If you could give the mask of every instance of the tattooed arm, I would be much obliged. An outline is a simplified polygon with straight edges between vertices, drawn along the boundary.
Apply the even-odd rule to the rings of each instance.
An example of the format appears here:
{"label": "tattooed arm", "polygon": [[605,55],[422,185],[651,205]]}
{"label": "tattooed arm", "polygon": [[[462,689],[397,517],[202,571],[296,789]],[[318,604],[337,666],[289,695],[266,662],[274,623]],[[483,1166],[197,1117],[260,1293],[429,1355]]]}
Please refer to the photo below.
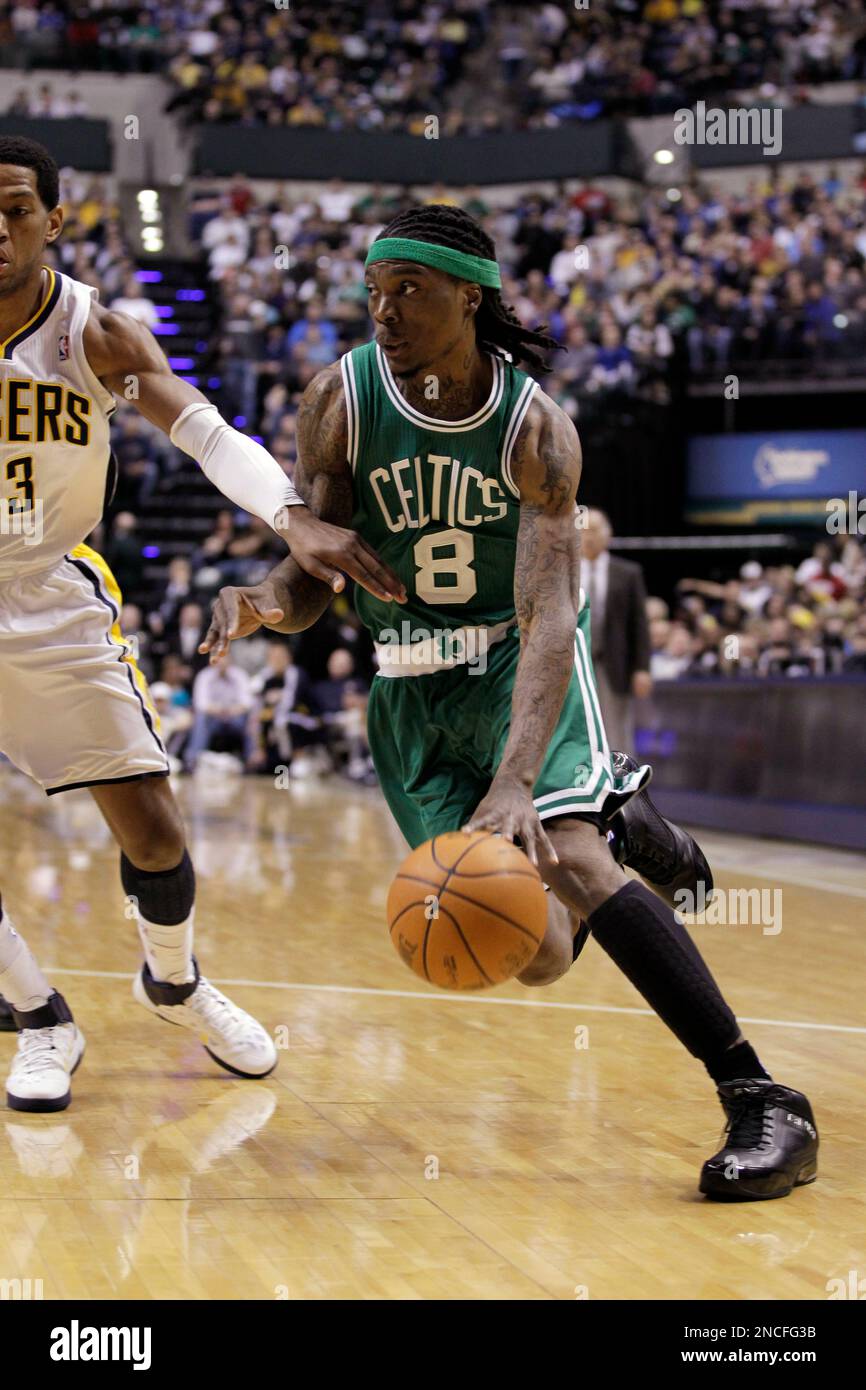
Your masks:
{"label": "tattooed arm", "polygon": [[297,417],[297,457],[293,482],[312,515],[334,526],[334,553],[332,558],[320,542],[315,557],[305,553],[305,570],[292,556],[294,517],[297,508],[288,508],[285,536],[290,552],[260,585],[244,588],[224,588],[214,606],[211,624],[200,651],[210,651],[212,662],[219,659],[231,640],[248,635],[262,625],[283,633],[300,632],[313,624],[344,585],[344,579],[332,566],[351,558],[353,575],[378,597],[403,601],[406,594],[401,582],[359,535],[339,529],[350,526],[353,509],[352,481],[347,458],[347,416],[339,363],[318,372],[303,394]]}
{"label": "tattooed arm", "polygon": [[510,838],[519,835],[534,863],[539,846],[556,859],[532,804],[532,792],[561,712],[573,667],[575,634],[579,604],[579,543],[575,520],[575,498],[581,470],[581,448],[573,423],[551,399],[543,395],[533,401],[515,444],[512,468],[521,500],[515,571],[515,600],[521,647],[513,693],[510,733],[491,788],[466,829],[493,828]]}

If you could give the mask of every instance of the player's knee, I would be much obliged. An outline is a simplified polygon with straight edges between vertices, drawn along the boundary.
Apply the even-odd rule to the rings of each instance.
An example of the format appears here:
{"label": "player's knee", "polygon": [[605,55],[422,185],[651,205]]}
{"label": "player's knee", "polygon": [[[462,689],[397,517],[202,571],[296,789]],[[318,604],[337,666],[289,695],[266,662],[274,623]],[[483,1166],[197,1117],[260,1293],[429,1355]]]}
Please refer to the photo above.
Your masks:
{"label": "player's knee", "polygon": [[560,898],[566,902],[575,916],[584,920],[598,907],[622,887],[626,881],[623,872],[610,855],[606,847],[604,854],[586,853],[581,847],[557,846],[558,864],[545,873]]}
{"label": "player's knee", "polygon": [[123,854],[138,869],[149,872],[162,872],[172,869],[179,864],[185,850],[185,840],[182,825],[173,823],[170,818],[158,817],[125,836],[122,846]]}
{"label": "player's knee", "polygon": [[554,948],[543,943],[526,969],[517,976],[518,981],[526,987],[540,987],[553,983],[567,972],[572,962],[571,952],[559,944]]}

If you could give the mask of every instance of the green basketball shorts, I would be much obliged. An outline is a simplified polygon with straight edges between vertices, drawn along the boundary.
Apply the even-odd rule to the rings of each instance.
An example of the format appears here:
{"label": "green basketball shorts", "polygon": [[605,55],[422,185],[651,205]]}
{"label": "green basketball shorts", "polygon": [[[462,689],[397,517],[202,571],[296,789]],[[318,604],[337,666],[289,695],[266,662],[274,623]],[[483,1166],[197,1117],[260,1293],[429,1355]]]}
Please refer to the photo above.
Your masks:
{"label": "green basketball shorts", "polygon": [[[374,763],[388,806],[412,848],[437,834],[457,830],[468,821],[487,792],[501,760],[510,729],[512,696],[519,655],[519,640],[516,625],[486,651],[486,670],[465,663],[424,675],[375,676],[368,706],[368,737]],[[564,815],[584,815],[600,825],[648,782],[652,770],[645,766],[619,780],[614,777],[590,659],[589,606],[585,603],[578,620],[574,649],[574,667],[561,713],[532,796],[541,820]]]}

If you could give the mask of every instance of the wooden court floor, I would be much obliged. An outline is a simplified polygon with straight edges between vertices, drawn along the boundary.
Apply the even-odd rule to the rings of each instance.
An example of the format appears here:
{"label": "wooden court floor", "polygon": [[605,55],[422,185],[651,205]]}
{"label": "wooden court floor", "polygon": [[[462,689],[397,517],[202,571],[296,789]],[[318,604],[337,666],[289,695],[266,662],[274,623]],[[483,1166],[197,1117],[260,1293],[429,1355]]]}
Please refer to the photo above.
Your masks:
{"label": "wooden court floor", "polygon": [[[178,784],[199,879],[198,952],[203,971],[275,1031],[282,1047],[278,1069],[266,1082],[241,1082],[218,1070],[195,1040],[145,1014],[129,995],[138,955],[134,923],[124,920],[115,851],[86,792],[47,799],[20,775],[0,768],[3,894],[11,915],[74,1008],[89,1043],[69,1110],[57,1116],[0,1116],[0,1281],[28,1280],[45,1298],[292,1299],[822,1299],[851,1273],[866,1277],[863,958],[866,879],[860,858],[841,853],[706,834],[721,887],[781,889],[782,929],[766,933],[760,925],[703,925],[694,933],[756,1048],[775,1077],[809,1093],[824,1138],[819,1181],[778,1202],[708,1205],[695,1190],[702,1160],[717,1149],[723,1117],[703,1068],[683,1051],[592,941],[567,979],[539,992],[511,984],[481,996],[450,996],[427,987],[403,966],[389,942],[383,918],[385,891],[404,850],[378,793],[332,780],[277,789],[269,782],[199,775]],[[15,1040],[0,1034],[3,1066]]]}

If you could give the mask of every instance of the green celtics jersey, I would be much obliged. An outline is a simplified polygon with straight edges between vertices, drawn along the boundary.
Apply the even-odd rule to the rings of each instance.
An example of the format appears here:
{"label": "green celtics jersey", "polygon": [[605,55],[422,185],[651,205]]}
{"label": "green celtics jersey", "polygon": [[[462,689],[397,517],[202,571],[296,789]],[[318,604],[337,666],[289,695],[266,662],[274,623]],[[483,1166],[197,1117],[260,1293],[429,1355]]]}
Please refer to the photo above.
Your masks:
{"label": "green celtics jersey", "polygon": [[383,602],[357,587],[356,609],[375,640],[407,623],[419,637],[448,628],[494,625],[514,617],[513,584],[520,497],[511,472],[511,451],[537,385],[533,379],[492,353],[492,387],[487,401],[472,417],[448,422],[426,415],[408,403],[400,392],[385,356],[374,342],[347,353],[340,361],[348,415],[349,459],[353,474],[354,510],[352,525],[404,581],[408,597],[406,605]]}

